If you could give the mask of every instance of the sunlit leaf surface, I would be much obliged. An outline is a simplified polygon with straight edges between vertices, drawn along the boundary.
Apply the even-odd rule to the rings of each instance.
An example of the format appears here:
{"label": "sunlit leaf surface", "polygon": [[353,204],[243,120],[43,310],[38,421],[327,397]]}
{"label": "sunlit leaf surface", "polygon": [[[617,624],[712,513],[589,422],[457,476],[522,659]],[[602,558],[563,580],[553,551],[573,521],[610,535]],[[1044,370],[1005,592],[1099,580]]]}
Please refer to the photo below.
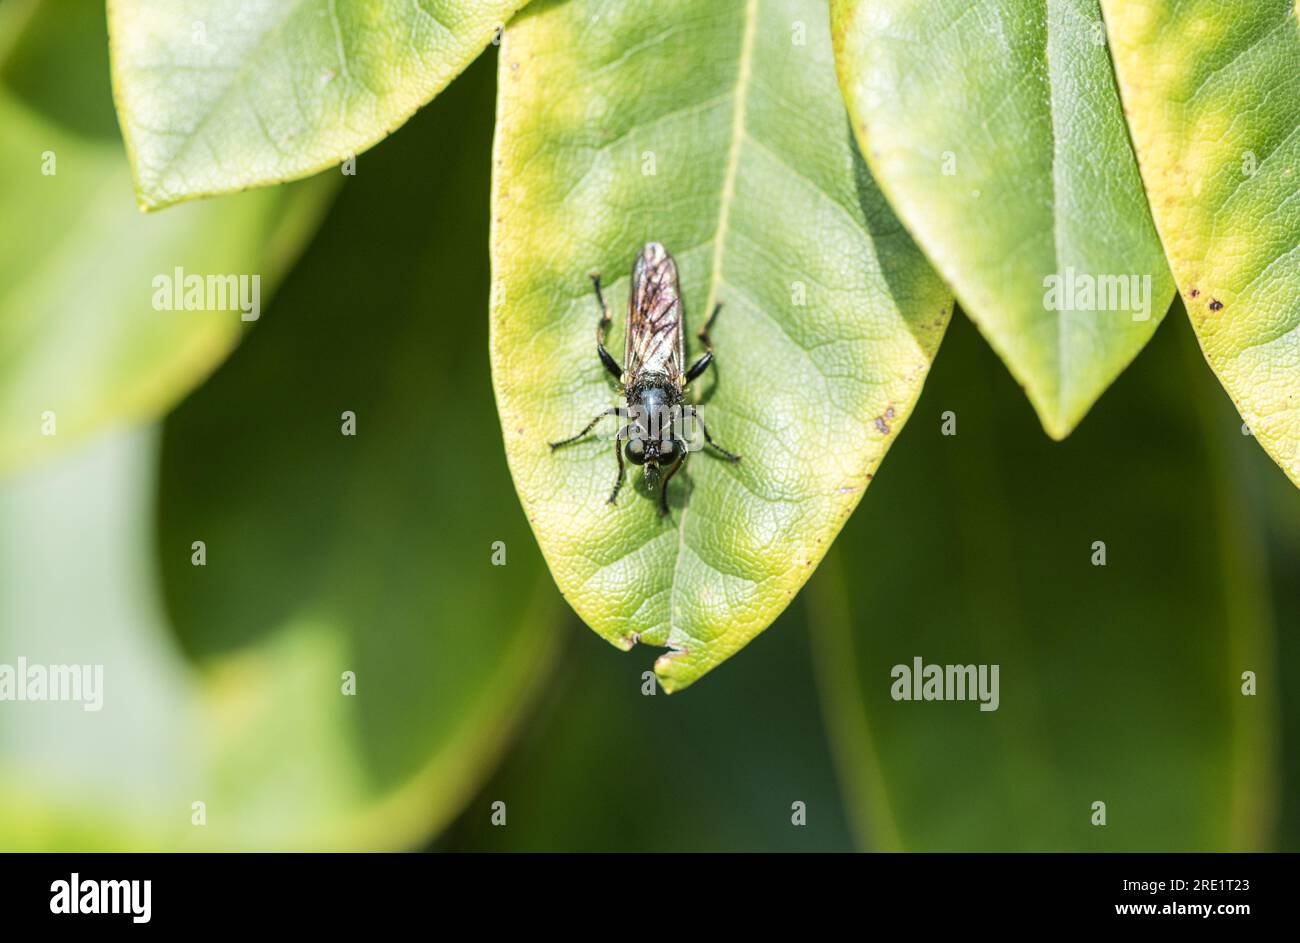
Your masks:
{"label": "sunlit leaf surface", "polygon": [[1173,285],[1143,192],[1116,91],[1096,0],[937,0],[835,0],[832,7],[839,78],[866,157],[893,206],[1027,394],[1050,436],[1066,437],[1150,337],[1171,303]]}
{"label": "sunlit leaf surface", "polygon": [[153,209],[182,200],[300,178],[357,155],[399,127],[439,92],[498,35],[501,28],[524,0],[110,0],[114,85],[142,206]]}
{"label": "sunlit leaf surface", "polygon": [[1247,4],[1225,4],[1211,0],[1105,0],[1104,7],[1125,107],[1154,216],[1203,353],[1257,440],[1298,486],[1300,482],[1300,24],[1295,0],[1260,0]]}
{"label": "sunlit leaf surface", "polygon": [[[493,216],[492,359],[501,422],[515,484],[556,582],[587,625],[621,649],[642,642],[671,649],[655,663],[659,678],[670,692],[696,680],[768,626],[812,573],[907,419],[950,315],[948,293],[890,211],[858,156],[835,80],[825,4],[816,0],[688,0],[651,4],[583,1],[531,5],[509,26],[500,60]],[[601,436],[553,453],[546,443],[569,435],[618,399],[593,347],[597,310],[586,274],[600,269],[615,316],[609,347],[621,356],[630,264],[644,243],[663,243],[680,264],[689,339],[716,301],[725,305],[715,326],[716,366],[692,391],[716,440],[744,457],[738,465],[698,452],[674,481],[669,516],[661,520],[655,498],[631,473],[616,506],[606,504],[616,473],[611,420]]]}

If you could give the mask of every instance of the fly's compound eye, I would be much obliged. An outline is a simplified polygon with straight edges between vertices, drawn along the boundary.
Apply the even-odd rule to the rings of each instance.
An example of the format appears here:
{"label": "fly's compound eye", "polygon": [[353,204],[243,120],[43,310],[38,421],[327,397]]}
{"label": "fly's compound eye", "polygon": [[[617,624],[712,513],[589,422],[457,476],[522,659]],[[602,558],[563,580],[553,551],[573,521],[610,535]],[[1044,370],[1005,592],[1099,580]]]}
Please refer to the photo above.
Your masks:
{"label": "fly's compound eye", "polygon": [[629,461],[637,465],[643,465],[646,457],[644,441],[640,438],[634,437],[629,439],[625,447],[625,453]]}
{"label": "fly's compound eye", "polygon": [[660,464],[666,464],[670,463],[676,459],[678,454],[677,446],[675,441],[671,439],[666,439],[659,442],[658,455]]}

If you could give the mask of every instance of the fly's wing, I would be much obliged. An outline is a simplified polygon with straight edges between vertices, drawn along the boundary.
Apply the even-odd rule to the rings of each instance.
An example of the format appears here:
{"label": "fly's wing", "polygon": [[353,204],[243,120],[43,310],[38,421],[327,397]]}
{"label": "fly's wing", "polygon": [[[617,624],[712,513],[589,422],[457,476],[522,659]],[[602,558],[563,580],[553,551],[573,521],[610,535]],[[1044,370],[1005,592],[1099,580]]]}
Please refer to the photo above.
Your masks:
{"label": "fly's wing", "polygon": [[624,364],[630,386],[640,373],[662,373],[680,385],[685,357],[681,307],[677,268],[670,254],[659,243],[648,243],[633,263]]}

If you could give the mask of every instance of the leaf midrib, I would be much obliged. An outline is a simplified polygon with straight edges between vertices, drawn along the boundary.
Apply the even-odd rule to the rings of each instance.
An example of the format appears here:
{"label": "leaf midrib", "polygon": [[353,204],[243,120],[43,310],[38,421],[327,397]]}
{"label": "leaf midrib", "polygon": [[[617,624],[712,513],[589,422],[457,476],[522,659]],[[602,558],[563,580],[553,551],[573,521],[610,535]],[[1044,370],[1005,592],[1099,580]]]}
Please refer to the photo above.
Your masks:
{"label": "leaf midrib", "polygon": [[[1061,269],[1062,217],[1058,203],[1059,195],[1063,187],[1059,177],[1061,172],[1060,137],[1057,126],[1056,82],[1052,67],[1051,46],[1051,12],[1050,4],[1044,8],[1043,58],[1047,83],[1047,100],[1051,138],[1050,192],[1052,223],[1052,256],[1053,270],[1060,276]],[[1066,354],[1063,327],[1067,312],[1058,310],[1053,320],[1056,338],[1056,384],[1054,410],[1055,425],[1058,429],[1063,427],[1066,413],[1065,398]]]}
{"label": "leaf midrib", "polygon": [[[747,0],[744,11],[744,22],[737,68],[730,142],[719,203],[718,220],[709,275],[709,292],[703,312],[711,312],[716,302],[720,280],[731,206],[733,201],[742,145],[746,135],[745,120],[758,18],[757,0]],[[684,505],[678,519],[678,538],[672,575],[669,587],[669,622],[666,642],[672,649],[674,634],[678,625],[679,585],[682,561],[686,552],[686,517],[690,505]]]}

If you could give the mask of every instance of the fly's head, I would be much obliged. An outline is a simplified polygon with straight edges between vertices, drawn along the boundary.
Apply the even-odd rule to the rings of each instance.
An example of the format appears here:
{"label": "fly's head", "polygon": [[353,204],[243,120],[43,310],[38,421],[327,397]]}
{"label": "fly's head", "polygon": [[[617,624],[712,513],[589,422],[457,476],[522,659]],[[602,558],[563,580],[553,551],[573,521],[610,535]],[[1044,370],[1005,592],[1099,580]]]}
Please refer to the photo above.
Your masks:
{"label": "fly's head", "polygon": [[628,441],[625,446],[625,455],[630,462],[643,467],[646,484],[651,490],[657,487],[663,470],[669,467],[680,458],[682,446],[676,435],[675,422],[679,395],[671,385],[658,385],[652,384],[636,388],[629,397],[629,410],[632,420]]}
{"label": "fly's head", "polygon": [[657,439],[633,433],[629,438],[625,446],[625,454],[629,461],[644,468],[644,475],[647,486],[652,489],[658,486],[662,471],[677,461],[681,453],[681,443],[671,437],[671,429],[668,438]]}

